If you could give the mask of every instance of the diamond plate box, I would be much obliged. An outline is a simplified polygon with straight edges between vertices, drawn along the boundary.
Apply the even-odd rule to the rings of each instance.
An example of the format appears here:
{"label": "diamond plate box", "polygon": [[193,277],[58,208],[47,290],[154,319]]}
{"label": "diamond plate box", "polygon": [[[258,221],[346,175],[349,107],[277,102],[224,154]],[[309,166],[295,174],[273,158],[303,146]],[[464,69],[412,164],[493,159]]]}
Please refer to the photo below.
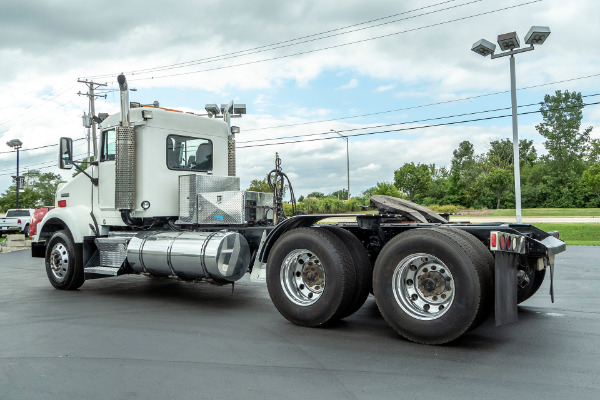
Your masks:
{"label": "diamond plate box", "polygon": [[215,192],[198,194],[198,224],[222,225],[251,224],[263,220],[273,220],[273,214],[272,208],[273,204],[273,194],[247,191],[223,191],[221,192]]}
{"label": "diamond plate box", "polygon": [[175,222],[178,224],[198,224],[198,194],[210,192],[231,191],[240,191],[240,177],[221,176],[194,174],[179,176],[179,220]]}

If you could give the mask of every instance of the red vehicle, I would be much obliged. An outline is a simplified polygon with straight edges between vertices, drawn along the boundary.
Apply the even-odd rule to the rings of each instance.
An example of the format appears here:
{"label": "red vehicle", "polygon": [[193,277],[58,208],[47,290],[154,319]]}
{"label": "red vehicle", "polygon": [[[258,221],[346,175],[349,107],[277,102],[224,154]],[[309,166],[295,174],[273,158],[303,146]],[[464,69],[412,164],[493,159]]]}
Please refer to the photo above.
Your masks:
{"label": "red vehicle", "polygon": [[34,236],[36,234],[37,230],[37,224],[42,220],[49,210],[56,208],[53,206],[42,206],[44,207],[37,208],[34,212],[29,225],[29,231],[28,233],[30,238]]}

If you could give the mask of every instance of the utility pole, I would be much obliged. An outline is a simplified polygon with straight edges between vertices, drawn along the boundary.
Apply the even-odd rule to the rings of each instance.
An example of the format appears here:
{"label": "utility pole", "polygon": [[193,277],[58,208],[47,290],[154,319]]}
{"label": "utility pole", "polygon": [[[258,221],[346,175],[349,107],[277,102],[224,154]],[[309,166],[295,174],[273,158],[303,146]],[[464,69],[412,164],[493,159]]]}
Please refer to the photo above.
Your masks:
{"label": "utility pole", "polygon": [[87,142],[87,155],[89,161],[91,156],[90,143],[91,135],[90,128],[87,128],[86,136]]}
{"label": "utility pole", "polygon": [[81,91],[76,94],[81,95],[86,95],[89,99],[89,112],[91,120],[94,159],[97,160],[98,156],[97,140],[96,127],[96,122],[94,121],[95,113],[95,99],[101,97],[106,98],[106,94],[102,95],[98,95],[94,93],[95,88],[103,86],[107,86],[107,84],[96,83],[92,81],[82,80],[78,79],[77,83],[84,83],[88,88],[88,93],[82,93]]}

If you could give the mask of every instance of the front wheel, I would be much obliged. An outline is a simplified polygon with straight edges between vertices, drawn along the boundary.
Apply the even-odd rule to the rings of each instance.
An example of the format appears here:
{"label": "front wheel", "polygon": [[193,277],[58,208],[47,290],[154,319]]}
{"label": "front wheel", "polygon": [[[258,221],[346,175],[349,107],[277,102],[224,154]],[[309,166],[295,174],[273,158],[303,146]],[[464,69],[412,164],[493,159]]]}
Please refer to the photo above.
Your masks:
{"label": "front wheel", "polygon": [[45,262],[47,275],[51,284],[56,288],[62,290],[74,290],[80,287],[84,282],[84,274],[82,262],[82,254],[81,247],[74,243],[73,239],[68,231],[57,231],[51,238],[46,248]]}

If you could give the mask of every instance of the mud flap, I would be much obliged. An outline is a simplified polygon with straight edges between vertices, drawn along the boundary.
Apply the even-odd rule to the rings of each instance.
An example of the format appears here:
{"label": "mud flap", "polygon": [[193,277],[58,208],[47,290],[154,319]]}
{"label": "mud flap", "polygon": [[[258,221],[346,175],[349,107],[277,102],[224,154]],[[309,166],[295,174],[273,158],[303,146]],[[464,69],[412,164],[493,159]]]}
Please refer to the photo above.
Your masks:
{"label": "mud flap", "polygon": [[518,321],[517,296],[517,254],[498,251],[495,255],[495,314],[496,326]]}

